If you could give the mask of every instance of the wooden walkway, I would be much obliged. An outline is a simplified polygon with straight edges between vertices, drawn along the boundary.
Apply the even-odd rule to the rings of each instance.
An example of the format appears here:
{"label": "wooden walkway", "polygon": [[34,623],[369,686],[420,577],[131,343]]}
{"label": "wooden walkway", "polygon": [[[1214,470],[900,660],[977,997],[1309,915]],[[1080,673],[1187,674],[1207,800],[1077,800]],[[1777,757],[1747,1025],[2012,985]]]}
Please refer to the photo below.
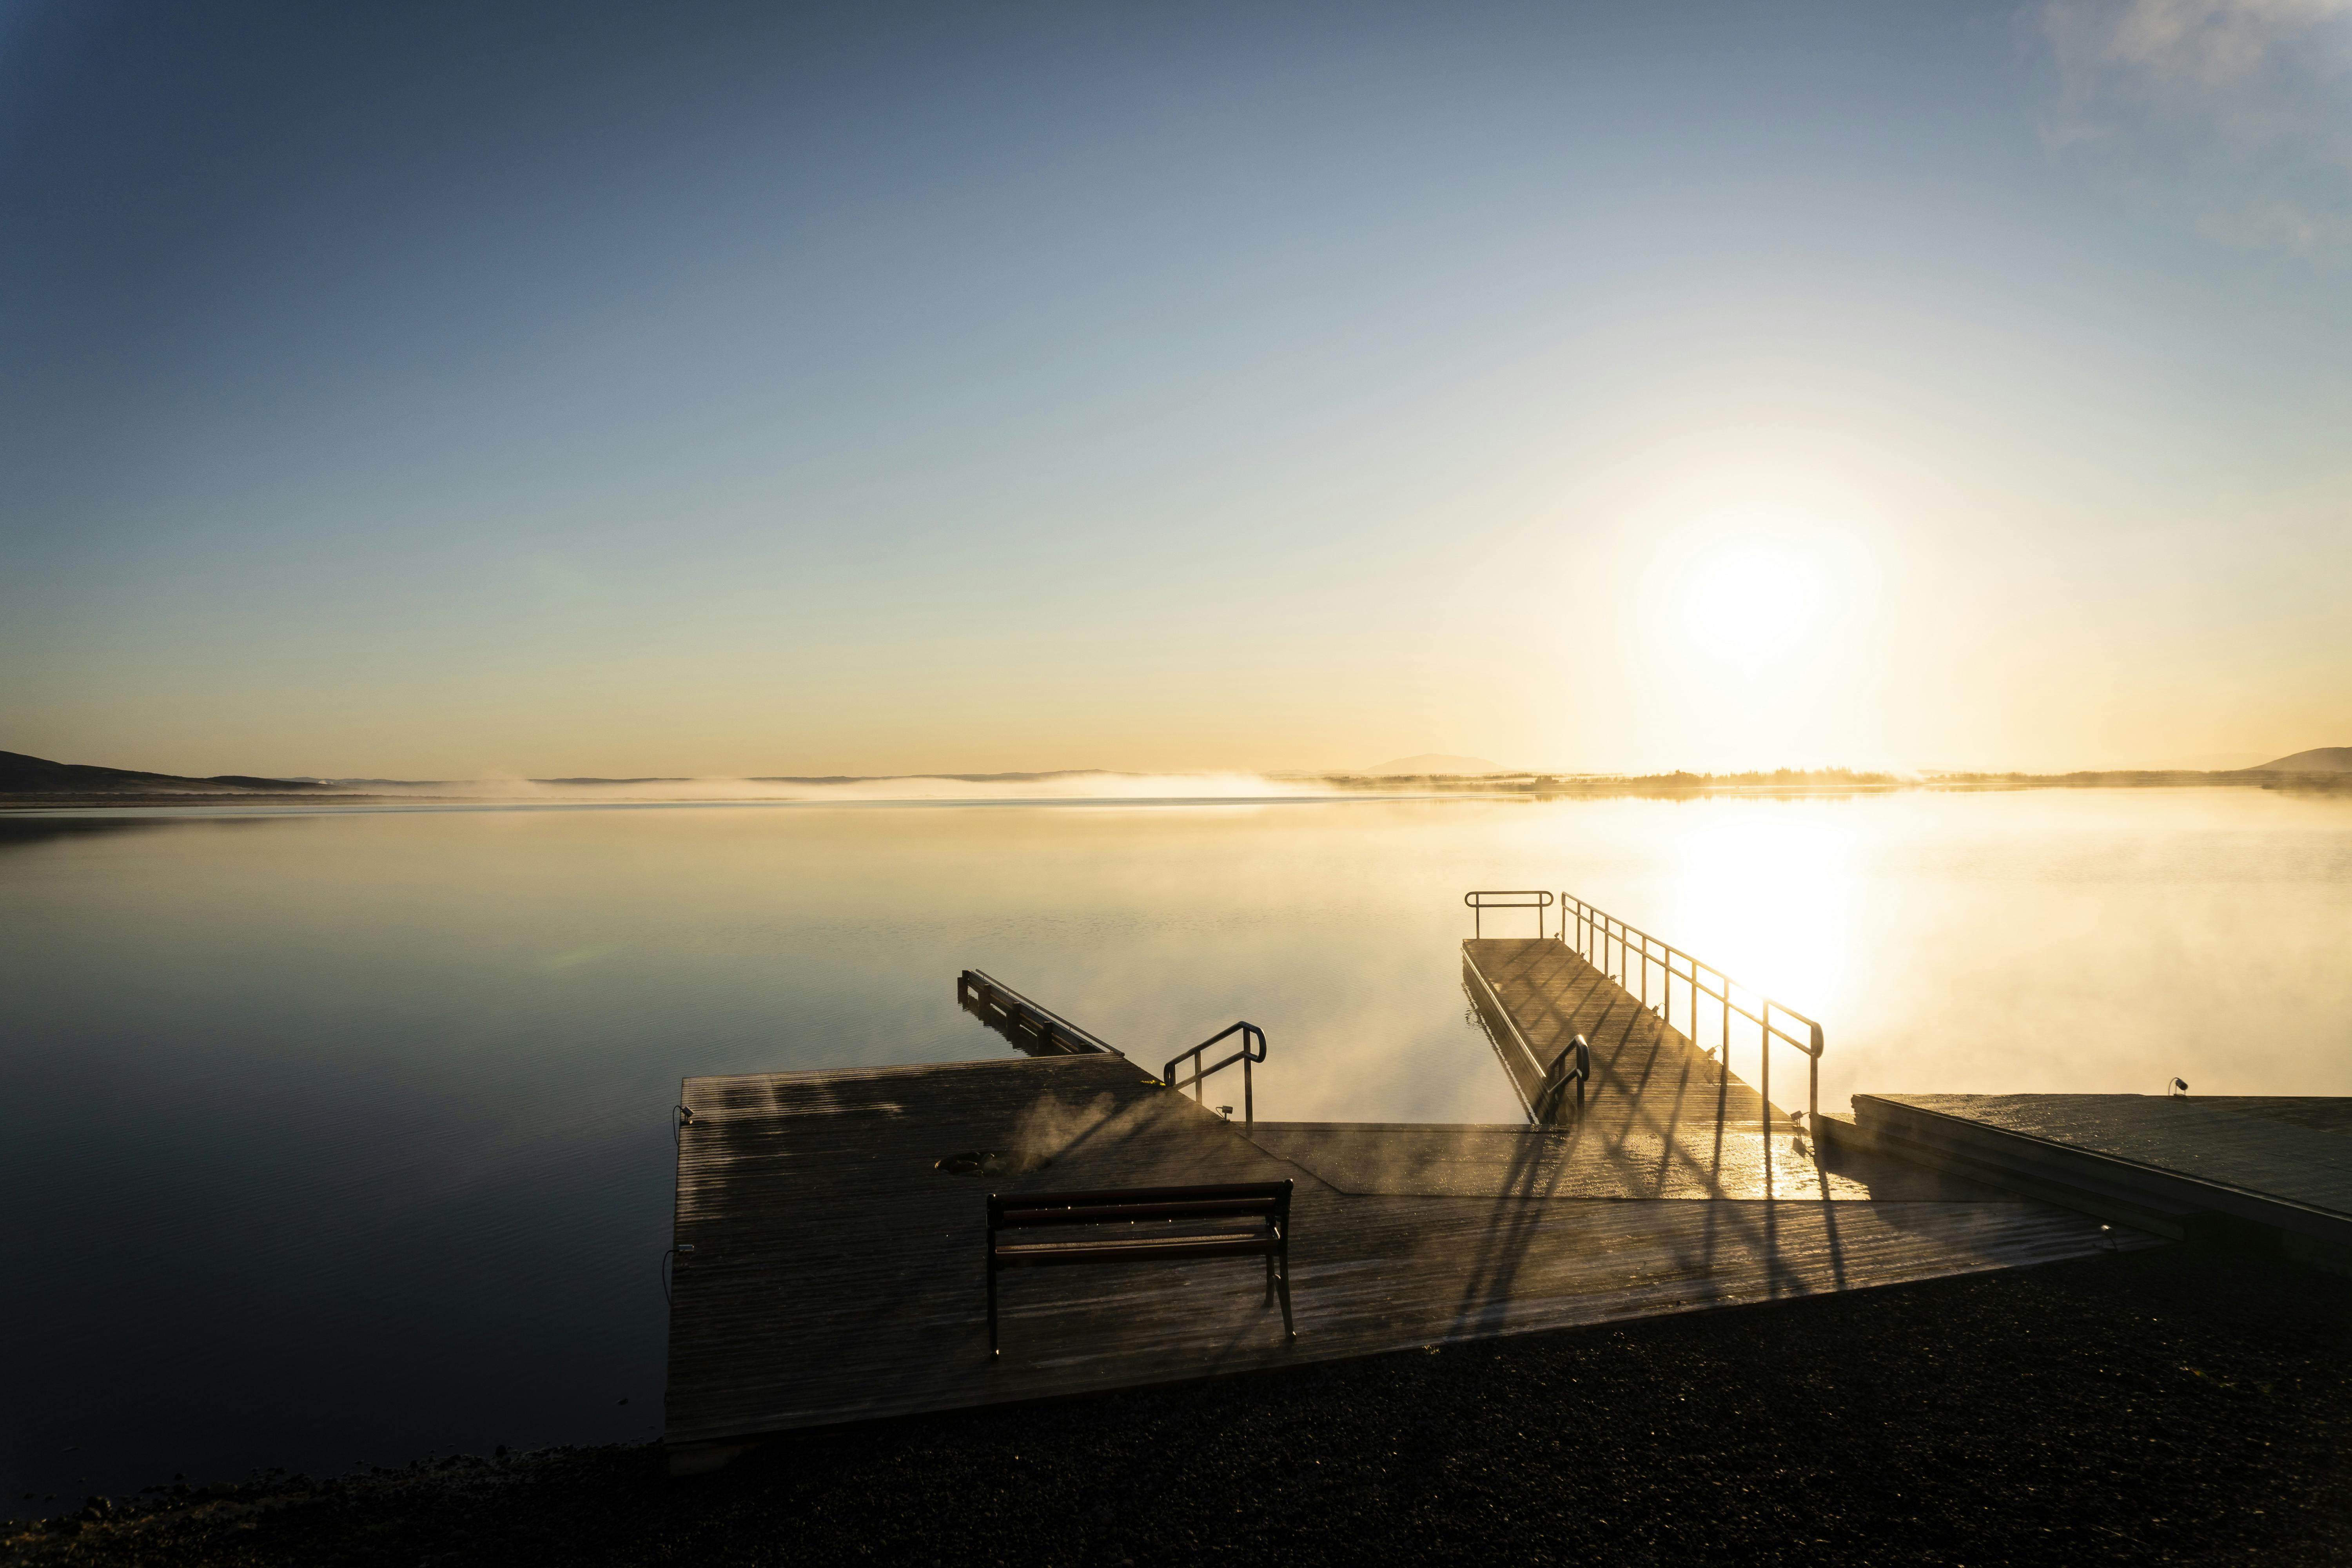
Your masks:
{"label": "wooden walkway", "polygon": [[[1592,1075],[1584,1116],[1589,1121],[1643,1124],[1662,1130],[1695,1123],[1736,1122],[1759,1133],[1766,1110],[1764,1100],[1599,969],[1556,938],[1474,940],[1464,942],[1465,980],[1486,1021],[1498,1058],[1524,1102],[1531,1102],[1551,1061],[1572,1038],[1582,1034],[1591,1048]],[[1486,998],[1497,1001],[1534,1056],[1519,1048]],[[1777,1127],[1790,1120],[1776,1109],[1770,1114]]]}
{"label": "wooden walkway", "polygon": [[[1752,1163],[1717,1159],[1683,1134],[1684,1111],[1664,1111],[1668,1131],[1651,1137],[1653,1095],[1670,1083],[1738,1098],[1625,1017],[1588,1126],[1570,1134],[1519,1128],[1234,1127],[1164,1088],[1123,1058],[1094,1056],[688,1079],[682,1095],[694,1118],[680,1130],[666,1435],[674,1471],[708,1468],[757,1436],[845,1421],[1122,1388],[1459,1341],[2042,1262],[2147,1241],[2074,1213],[1926,1176],[1901,1163],[1856,1156],[1823,1172],[1780,1134],[1768,1162],[1759,1104],[1750,1108]],[[982,1205],[988,1192],[1286,1178],[1297,1181],[1291,1251],[1298,1338],[1286,1342],[1255,1268],[1226,1260],[1047,1271],[1007,1277],[1002,1361],[985,1353]],[[950,1175],[940,1161],[990,1152],[1052,1162],[1021,1175]]]}

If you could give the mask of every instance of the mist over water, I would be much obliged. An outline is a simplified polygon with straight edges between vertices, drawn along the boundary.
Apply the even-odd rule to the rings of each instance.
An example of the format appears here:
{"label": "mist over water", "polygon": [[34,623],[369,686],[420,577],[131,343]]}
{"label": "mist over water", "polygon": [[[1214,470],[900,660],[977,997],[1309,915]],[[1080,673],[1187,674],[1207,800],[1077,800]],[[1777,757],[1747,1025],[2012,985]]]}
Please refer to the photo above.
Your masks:
{"label": "mist over water", "polygon": [[934,774],[828,778],[722,777],[616,779],[538,779],[509,775],[447,781],[348,780],[318,781],[394,801],[551,805],[793,803],[804,804],[1011,803],[1115,801],[1131,803],[1311,797],[1327,793],[1317,786],[1246,773],[1160,774],[1071,770],[1043,773],[956,775]]}
{"label": "mist over water", "polygon": [[[1520,1109],[1464,1006],[1457,956],[1470,887],[1572,890],[1823,1021],[1823,1108],[1858,1089],[2154,1091],[2178,1073],[2199,1093],[2352,1093],[2352,799],[2218,789],[1640,800],[1231,801],[1222,804],[672,805],[0,817],[0,1179],[14,1200],[1,1211],[0,1341],[18,1349],[0,1402],[0,1504],[279,1465],[318,1472],[449,1449],[647,1437],[658,1431],[672,1163],[667,1112],[686,1075],[1003,1057],[1008,1047],[954,1005],[955,972],[980,966],[1157,1067],[1238,1017],[1268,1031],[1256,1108],[1264,1120],[1518,1121]],[[1801,1104],[1793,1055],[1781,1056],[1775,1098]]]}

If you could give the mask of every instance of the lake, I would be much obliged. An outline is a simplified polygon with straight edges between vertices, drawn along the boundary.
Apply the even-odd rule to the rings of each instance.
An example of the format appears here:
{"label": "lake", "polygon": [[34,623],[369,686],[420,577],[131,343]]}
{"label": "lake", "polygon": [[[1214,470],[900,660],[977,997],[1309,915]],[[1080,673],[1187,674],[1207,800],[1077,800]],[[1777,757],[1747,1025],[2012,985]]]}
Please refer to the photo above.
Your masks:
{"label": "lake", "polygon": [[[956,972],[982,967],[1152,1066],[1240,1017],[1268,1032],[1256,1109],[1266,1120],[1521,1121],[1459,984],[1465,889],[1538,887],[1574,892],[1823,1021],[1822,1107],[1858,1090],[2158,1092],[2177,1074],[2200,1093],[2352,1094],[2352,798],[2234,788],[1902,793],[1806,798],[1328,800],[583,806],[0,816],[0,1243],[10,1264],[0,1284],[0,1514],[172,1479],[234,1479],[258,1466],[324,1473],[440,1452],[651,1438],[660,1427],[672,1165],[670,1110],[684,1076],[997,1057],[1010,1048],[955,1005]],[[1490,917],[1489,935],[1533,930],[1524,914]],[[1775,1099],[1802,1104],[1786,1056]]]}

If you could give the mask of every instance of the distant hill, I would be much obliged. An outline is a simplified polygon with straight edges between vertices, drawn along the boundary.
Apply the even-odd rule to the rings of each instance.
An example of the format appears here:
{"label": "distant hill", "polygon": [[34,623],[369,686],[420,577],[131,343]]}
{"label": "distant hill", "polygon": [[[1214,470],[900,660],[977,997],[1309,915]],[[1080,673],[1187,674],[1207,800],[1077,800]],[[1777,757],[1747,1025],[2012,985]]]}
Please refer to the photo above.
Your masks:
{"label": "distant hill", "polygon": [[2336,773],[2352,772],[2352,747],[2329,747],[2305,751],[2261,764],[2250,771]]}
{"label": "distant hill", "polygon": [[313,781],[283,780],[241,775],[221,775],[201,778],[58,763],[0,750],[0,795],[51,794],[56,795],[268,792],[275,793],[323,790],[331,787]]}
{"label": "distant hill", "polygon": [[1423,776],[1474,776],[1508,773],[1514,772],[1485,759],[1448,754],[1421,754],[1391,761],[1363,771],[1366,775],[1376,777]]}

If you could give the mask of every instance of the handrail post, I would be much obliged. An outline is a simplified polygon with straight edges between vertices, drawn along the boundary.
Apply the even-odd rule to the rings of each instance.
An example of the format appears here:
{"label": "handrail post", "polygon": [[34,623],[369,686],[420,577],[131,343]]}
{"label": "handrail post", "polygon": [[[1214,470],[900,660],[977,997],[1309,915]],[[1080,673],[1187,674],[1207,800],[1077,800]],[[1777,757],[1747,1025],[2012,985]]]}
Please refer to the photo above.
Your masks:
{"label": "handrail post", "polygon": [[[1727,1117],[1731,1065],[1730,1016],[1735,1012],[1759,1024],[1758,1089],[1764,1109],[1762,1126],[1769,1160],[1772,1057],[1775,1037],[1808,1054],[1806,1109],[1789,1117],[1818,1126],[1820,1062],[1825,1048],[1823,1026],[1710,965],[1563,889],[1559,894],[1559,941],[1649,1011],[1649,969],[1654,963],[1659,967],[1661,997],[1654,1011],[1665,1029],[1673,1029],[1674,981],[1681,978],[1690,988],[1685,1026],[1689,1045],[1717,1057],[1723,1083],[1717,1097],[1718,1133]],[[1697,1047],[1696,1033],[1704,998],[1718,1002],[1718,1039],[1716,1047]],[[1550,893],[1518,889],[1518,897],[1535,899],[1541,941]],[[1785,1027],[1786,1019],[1804,1024],[1809,1033],[1802,1040]],[[1746,990],[1759,1010],[1754,1013],[1735,998],[1735,990]],[[1706,987],[1701,971],[1716,976],[1719,989]],[[1680,974],[1673,967],[1678,955],[1689,965]],[[1483,910],[1473,893],[1465,900]]]}
{"label": "handrail post", "polygon": [[1807,1122],[1807,1127],[1817,1142],[1819,1139],[1818,1077],[1820,1058],[1824,1048],[1823,1031],[1821,1025],[1815,1023],[1811,1026],[1811,1066]]}
{"label": "handrail post", "polygon": [[[1181,1094],[1185,1087],[1193,1089],[1197,1103],[1205,1106],[1205,1080],[1210,1075],[1240,1062],[1244,1071],[1244,1124],[1254,1123],[1254,1091],[1253,1063],[1265,1056],[1266,1043],[1264,1031],[1245,1020],[1238,1020],[1210,1038],[1171,1058],[1162,1070],[1163,1081]],[[1241,1037],[1241,1050],[1212,1066],[1205,1063],[1205,1052],[1213,1046],[1238,1033]],[[1189,1058],[1192,1064],[1189,1075],[1181,1078],[1176,1068]]]}

